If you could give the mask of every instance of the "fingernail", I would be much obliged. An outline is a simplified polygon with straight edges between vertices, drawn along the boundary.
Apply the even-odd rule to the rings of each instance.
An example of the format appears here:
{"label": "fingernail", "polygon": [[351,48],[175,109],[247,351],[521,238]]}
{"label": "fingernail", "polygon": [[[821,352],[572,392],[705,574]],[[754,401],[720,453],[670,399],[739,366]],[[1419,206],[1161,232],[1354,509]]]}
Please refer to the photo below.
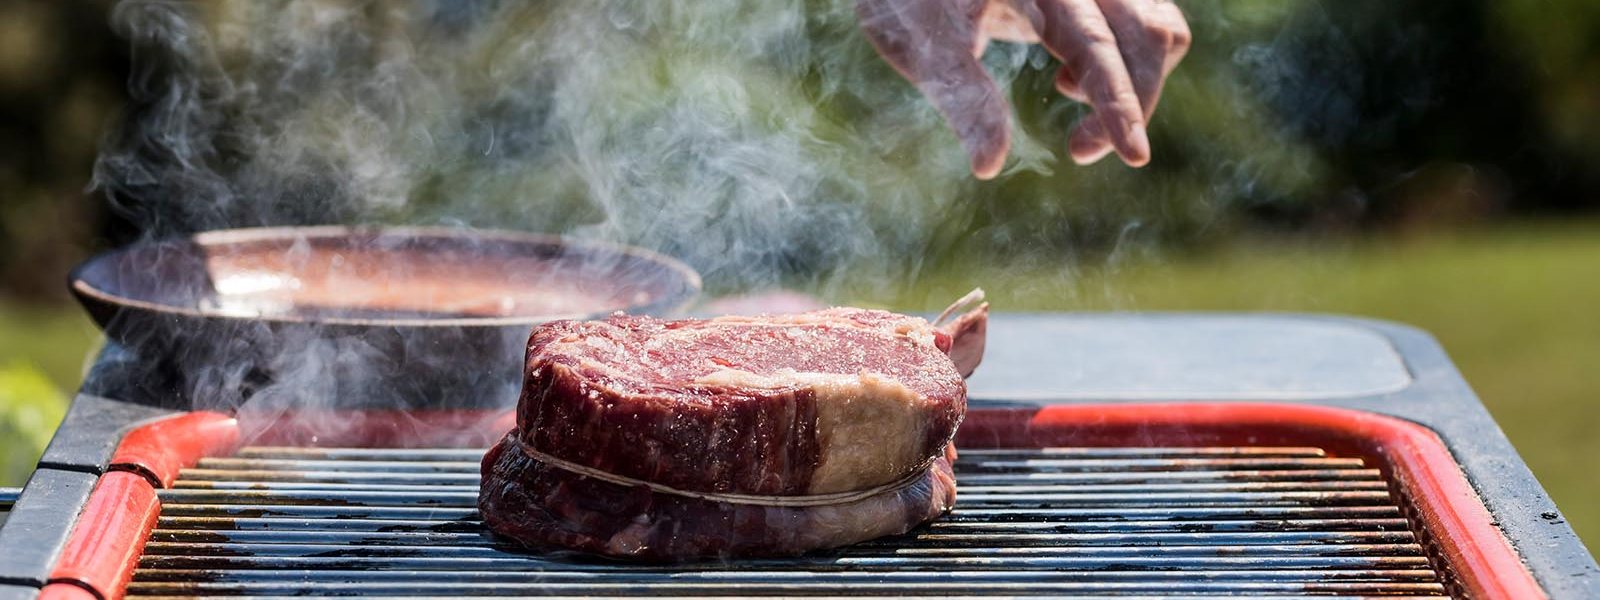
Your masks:
{"label": "fingernail", "polygon": [[1143,123],[1134,123],[1130,128],[1130,149],[1134,155],[1130,157],[1130,163],[1138,163],[1133,166],[1138,166],[1148,162],[1151,155],[1151,149],[1146,129]]}

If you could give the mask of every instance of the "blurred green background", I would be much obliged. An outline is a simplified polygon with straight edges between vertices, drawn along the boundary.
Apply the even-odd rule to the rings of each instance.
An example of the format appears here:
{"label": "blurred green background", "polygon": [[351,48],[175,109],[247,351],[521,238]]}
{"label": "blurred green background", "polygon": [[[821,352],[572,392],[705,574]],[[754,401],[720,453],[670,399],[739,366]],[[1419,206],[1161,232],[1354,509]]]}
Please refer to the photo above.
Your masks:
{"label": "blurred green background", "polygon": [[[1081,112],[1049,91],[1049,69],[1024,68],[1011,87],[1019,127],[1031,141],[1018,147],[1022,167],[992,182],[961,188],[967,200],[944,208],[913,274],[890,283],[870,278],[829,283],[828,299],[921,310],[935,308],[980,282],[1001,310],[1271,310],[1346,313],[1396,320],[1424,328],[1438,337],[1583,537],[1600,542],[1600,377],[1593,365],[1600,363],[1600,5],[1579,0],[1360,3],[1264,0],[1187,4],[1196,46],[1174,77],[1151,129],[1156,161],[1137,172],[1108,161],[1085,169],[1043,160],[1027,144],[1049,144]],[[20,484],[48,438],[99,339],[96,330],[64,294],[65,272],[91,253],[127,240],[135,226],[108,213],[103,197],[86,191],[98,145],[126,101],[131,49],[107,25],[112,2],[11,0],[0,6],[0,393],[0,485]],[[832,96],[816,103],[847,136],[860,98]],[[1027,55],[1024,49],[998,47],[991,62]],[[824,21],[812,29],[818,35],[855,35]],[[910,144],[954,145],[949,135]],[[887,90],[904,84],[880,67]]]}

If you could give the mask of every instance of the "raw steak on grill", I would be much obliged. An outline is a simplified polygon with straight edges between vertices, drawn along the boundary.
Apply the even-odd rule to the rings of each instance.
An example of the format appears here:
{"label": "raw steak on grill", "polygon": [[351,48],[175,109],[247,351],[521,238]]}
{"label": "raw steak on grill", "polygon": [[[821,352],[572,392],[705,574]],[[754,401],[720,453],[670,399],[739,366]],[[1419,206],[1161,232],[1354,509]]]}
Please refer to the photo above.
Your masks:
{"label": "raw steak on grill", "polygon": [[858,490],[896,481],[928,465],[952,436],[965,410],[965,384],[946,352],[953,340],[923,319],[881,311],[838,308],[793,315],[669,321],[646,317],[615,316],[601,321],[549,323],[532,332],[517,424],[522,441],[531,449],[584,467],[684,490],[769,495],[819,494]]}
{"label": "raw steak on grill", "polygon": [[845,502],[816,506],[777,506],[717,501],[658,492],[642,486],[625,486],[573,473],[526,457],[513,433],[486,454],[479,508],[490,530],[536,548],[573,550],[635,560],[665,562],[724,557],[791,556],[817,549],[836,547],[907,531],[948,511],[954,504],[953,446],[907,485]]}
{"label": "raw steak on grill", "polygon": [[600,321],[547,323],[535,329],[529,343],[526,375],[515,429],[486,457],[480,507],[491,529],[525,543],[648,559],[677,559],[734,554],[788,555],[900,532],[948,510],[955,492],[948,465],[949,442],[966,409],[963,377],[981,358],[986,306],[978,306],[942,330],[919,318],[881,311],[839,308],[789,315],[671,321],[619,315]]}

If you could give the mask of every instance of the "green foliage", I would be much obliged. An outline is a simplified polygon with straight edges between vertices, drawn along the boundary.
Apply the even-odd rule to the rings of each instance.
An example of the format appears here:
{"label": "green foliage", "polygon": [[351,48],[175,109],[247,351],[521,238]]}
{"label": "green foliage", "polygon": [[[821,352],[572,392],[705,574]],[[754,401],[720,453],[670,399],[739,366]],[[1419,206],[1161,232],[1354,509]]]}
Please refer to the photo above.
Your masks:
{"label": "green foliage", "polygon": [[85,364],[101,337],[97,329],[83,312],[73,303],[46,304],[14,302],[0,295],[0,365],[23,363],[39,370],[60,389],[69,390],[77,388]]}
{"label": "green foliage", "polygon": [[1600,167],[1600,112],[1593,109],[1600,104],[1600,4],[1583,0],[1511,0],[1493,3],[1494,22],[1499,24],[1510,52],[1530,64],[1537,65],[1538,85],[1528,91],[1538,97],[1543,123],[1556,143],[1566,146],[1591,169]]}
{"label": "green foliage", "polygon": [[101,336],[76,306],[64,304],[51,305],[21,304],[0,300],[0,485],[20,485],[26,478],[60,420],[66,405],[67,391],[77,389],[84,362]]}
{"label": "green foliage", "polygon": [[66,401],[56,387],[38,368],[23,361],[0,365],[0,441],[0,485],[18,485],[25,480],[64,414]]}

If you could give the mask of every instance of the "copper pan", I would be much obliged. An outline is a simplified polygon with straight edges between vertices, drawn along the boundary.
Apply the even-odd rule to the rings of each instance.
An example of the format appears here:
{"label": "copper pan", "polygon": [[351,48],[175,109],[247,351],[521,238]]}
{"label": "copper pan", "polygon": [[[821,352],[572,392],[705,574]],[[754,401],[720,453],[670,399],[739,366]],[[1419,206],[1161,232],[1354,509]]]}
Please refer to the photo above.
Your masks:
{"label": "copper pan", "polygon": [[618,310],[642,314],[672,314],[696,298],[700,288],[700,276],[681,262],[638,248],[530,234],[465,229],[308,227],[211,231],[186,238],[141,243],[96,256],[72,271],[70,289],[118,347],[177,374],[171,389],[197,407],[232,408],[246,401],[286,402],[291,405],[480,406],[512,403],[522,368],[522,347],[532,326],[549,320],[598,317]]}

